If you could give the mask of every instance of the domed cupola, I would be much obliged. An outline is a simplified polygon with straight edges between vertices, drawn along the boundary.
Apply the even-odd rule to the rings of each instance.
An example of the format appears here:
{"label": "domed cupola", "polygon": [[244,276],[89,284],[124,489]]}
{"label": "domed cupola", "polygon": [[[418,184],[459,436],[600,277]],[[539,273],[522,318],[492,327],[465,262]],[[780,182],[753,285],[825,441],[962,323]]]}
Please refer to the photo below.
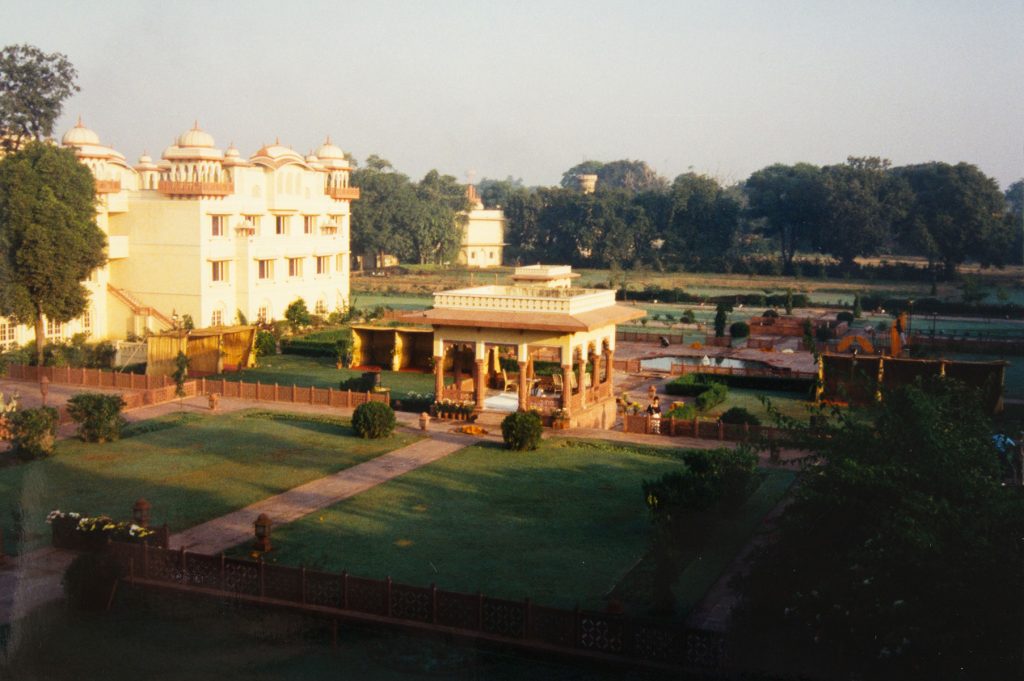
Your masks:
{"label": "domed cupola", "polygon": [[352,170],[342,149],[332,143],[330,136],[327,136],[323,145],[317,150],[316,154],[327,173],[325,184],[325,193],[332,198],[339,200],[354,200],[359,198],[359,188],[349,187],[349,172]]}
{"label": "domed cupola", "polygon": [[215,146],[213,137],[201,129],[196,121],[192,129],[186,131],[177,137],[174,144],[164,150],[163,158],[168,164],[161,163],[160,191],[166,194],[184,198],[213,197],[224,196],[233,192],[233,182],[230,173],[224,168],[225,154]]}

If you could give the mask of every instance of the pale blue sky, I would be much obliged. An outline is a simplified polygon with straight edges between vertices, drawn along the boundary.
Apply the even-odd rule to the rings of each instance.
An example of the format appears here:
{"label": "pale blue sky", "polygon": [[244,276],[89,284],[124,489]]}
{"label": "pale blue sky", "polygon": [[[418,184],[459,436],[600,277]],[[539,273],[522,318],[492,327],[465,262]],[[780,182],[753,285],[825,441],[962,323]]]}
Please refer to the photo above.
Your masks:
{"label": "pale blue sky", "polygon": [[692,168],[731,183],[772,162],[838,163],[850,155],[881,155],[899,165],[933,160],[974,162],[1004,186],[1024,175],[1024,2],[854,1],[555,2],[548,1],[272,2],[52,2],[41,0],[8,8],[0,29],[0,45],[24,42],[67,54],[79,70],[82,92],[69,101],[57,132],[62,135],[78,115],[133,163],[144,149],[155,157],[197,118],[223,149],[233,140],[246,156],[276,137],[304,154],[328,135],[360,160],[375,152],[416,178],[433,167],[461,178],[520,176],[529,184],[555,184],[566,169],[583,160],[643,159],[669,178]]}

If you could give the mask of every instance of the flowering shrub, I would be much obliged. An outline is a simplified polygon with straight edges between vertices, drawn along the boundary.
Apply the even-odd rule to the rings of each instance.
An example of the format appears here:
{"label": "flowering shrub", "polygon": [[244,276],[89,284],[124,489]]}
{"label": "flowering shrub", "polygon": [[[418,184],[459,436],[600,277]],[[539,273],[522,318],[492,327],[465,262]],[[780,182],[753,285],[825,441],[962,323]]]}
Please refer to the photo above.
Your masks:
{"label": "flowering shrub", "polygon": [[430,410],[435,401],[433,393],[420,393],[413,391],[405,393],[392,394],[391,404],[396,411],[402,411],[416,413],[426,412]]}
{"label": "flowering shrub", "polygon": [[450,418],[456,416],[467,416],[473,413],[476,405],[472,402],[460,402],[452,400],[444,399],[434,403],[435,415],[441,418]]}
{"label": "flowering shrub", "polygon": [[55,509],[48,514],[46,522],[79,533],[87,535],[101,536],[100,542],[105,543],[108,538],[119,542],[140,542],[151,536],[157,534],[153,531],[128,521],[115,521],[107,515],[101,515],[89,517],[75,512],[65,512]]}

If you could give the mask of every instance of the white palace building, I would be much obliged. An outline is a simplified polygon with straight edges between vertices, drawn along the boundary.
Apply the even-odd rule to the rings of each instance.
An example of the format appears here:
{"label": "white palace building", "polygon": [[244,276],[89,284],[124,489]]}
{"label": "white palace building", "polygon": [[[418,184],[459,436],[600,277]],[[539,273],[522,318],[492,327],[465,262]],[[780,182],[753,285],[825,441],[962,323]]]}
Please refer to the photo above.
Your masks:
{"label": "white palace building", "polygon": [[[244,159],[233,145],[224,151],[216,147],[213,137],[196,126],[180,135],[156,163],[144,154],[133,167],[80,122],[61,139],[96,176],[97,223],[108,239],[108,262],[85,282],[92,298],[83,316],[66,324],[47,323],[47,338],[58,341],[83,332],[90,340],[115,339],[163,330],[188,314],[197,328],[284,318],[285,307],[298,298],[304,299],[311,312],[326,314],[349,305],[350,204],[359,197],[359,189],[349,186],[350,167],[342,150],[327,140],[313,155],[303,156],[276,141]],[[0,350],[33,341],[34,330],[0,317]]]}

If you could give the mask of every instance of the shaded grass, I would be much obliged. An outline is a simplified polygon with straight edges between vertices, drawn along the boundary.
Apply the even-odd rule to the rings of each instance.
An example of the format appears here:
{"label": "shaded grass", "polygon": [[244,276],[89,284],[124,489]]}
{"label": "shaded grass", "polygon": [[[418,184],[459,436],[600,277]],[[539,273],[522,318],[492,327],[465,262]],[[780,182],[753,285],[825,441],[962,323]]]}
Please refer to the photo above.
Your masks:
{"label": "shaded grass", "polygon": [[[269,384],[276,383],[283,386],[295,385],[301,387],[338,388],[340,381],[361,376],[362,371],[351,369],[337,369],[333,360],[325,357],[310,357],[294,355],[278,355],[261,358],[259,367],[210,377],[218,380],[222,378],[231,381],[259,382]],[[410,393],[434,393],[434,375],[427,373],[381,371],[382,385],[392,389],[392,398],[401,399]]]}
{"label": "shaded grass", "polygon": [[[593,441],[550,439],[534,452],[514,453],[486,443],[470,447],[275,531],[273,552],[266,559],[287,564],[377,578],[389,576],[400,582],[416,585],[438,584],[438,588],[515,599],[530,597],[539,603],[563,607],[604,608],[606,596],[620,579],[647,551],[650,523],[641,490],[642,481],[679,469],[678,453],[672,450],[635,448]],[[240,545],[234,551],[245,555],[249,547]]]}
{"label": "shaded grass", "polygon": [[[152,505],[152,523],[167,523],[172,531],[179,531],[309,481],[359,463],[416,440],[414,436],[397,434],[383,440],[364,440],[353,435],[347,420],[270,420],[245,412],[195,419],[172,415],[133,426],[137,430],[149,425],[150,430],[130,438],[100,445],[71,440],[57,442],[56,453],[50,458],[0,469],[0,521],[3,525],[6,550],[11,553],[40,548],[50,540],[44,517],[53,509],[128,518],[134,500],[144,496]],[[17,547],[15,513],[23,515],[24,545]]]}

